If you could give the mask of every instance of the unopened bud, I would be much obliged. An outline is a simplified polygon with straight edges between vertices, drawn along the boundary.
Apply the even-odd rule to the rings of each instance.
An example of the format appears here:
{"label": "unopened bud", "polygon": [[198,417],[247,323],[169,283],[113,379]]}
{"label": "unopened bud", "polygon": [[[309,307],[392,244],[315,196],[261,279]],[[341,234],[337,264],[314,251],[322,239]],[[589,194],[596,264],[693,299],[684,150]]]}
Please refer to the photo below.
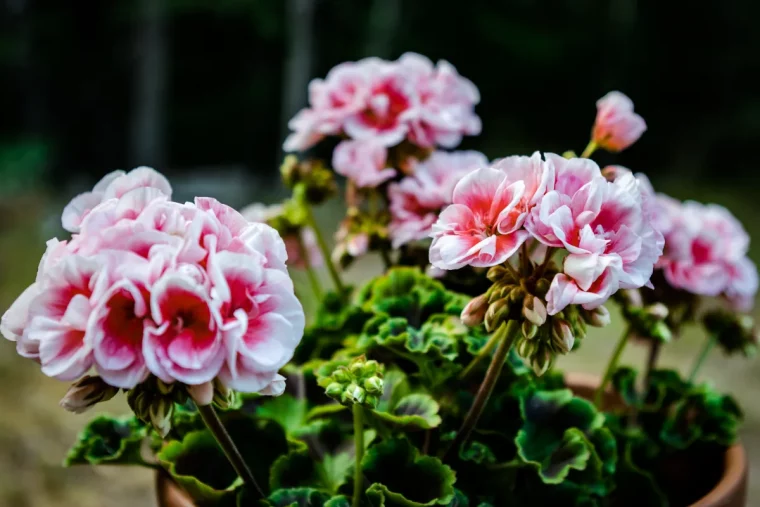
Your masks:
{"label": "unopened bud", "polygon": [[522,332],[525,339],[529,340],[533,339],[536,335],[539,327],[527,320],[522,322]]}
{"label": "unopened bud", "polygon": [[645,312],[650,316],[658,320],[665,320],[668,316],[669,312],[667,306],[661,303],[655,303],[646,307]]}
{"label": "unopened bud", "polygon": [[109,400],[118,393],[118,389],[105,383],[99,376],[86,376],[72,384],[68,391],[60,402],[60,406],[69,411],[79,414],[87,410],[97,403]]}
{"label": "unopened bud", "polygon": [[213,392],[213,403],[220,408],[225,409],[229,408],[229,406],[235,402],[235,392],[233,391],[217,378],[213,382],[214,389]]}
{"label": "unopened bud", "polygon": [[196,385],[188,385],[186,390],[195,403],[199,406],[205,406],[212,403],[214,396],[214,388],[212,382],[211,381]]}
{"label": "unopened bud", "polygon": [[611,320],[610,314],[606,307],[603,305],[598,307],[591,310],[586,310],[581,312],[584,319],[589,325],[596,327],[603,327],[609,324]]}
{"label": "unopened bud", "polygon": [[568,159],[577,158],[577,154],[572,150],[568,150],[570,151],[566,151],[562,154],[563,158]]}
{"label": "unopened bud", "polygon": [[499,299],[489,306],[485,316],[485,327],[488,332],[493,332],[501,323],[503,319],[507,314],[509,307],[505,299]]}
{"label": "unopened bud", "polygon": [[535,287],[536,296],[545,297],[549,290],[552,283],[546,278],[542,278],[537,281]]}
{"label": "unopened bud", "polygon": [[502,280],[507,272],[507,270],[502,266],[498,265],[490,268],[487,273],[487,279],[492,282],[496,282]]}
{"label": "unopened bud", "polygon": [[520,286],[516,286],[509,292],[509,300],[514,303],[517,303],[522,301],[526,294],[525,290]]}
{"label": "unopened bud", "polygon": [[527,295],[524,300],[522,312],[524,317],[529,321],[537,326],[541,326],[546,322],[547,316],[547,310],[545,305],[541,299],[532,295]]}
{"label": "unopened bud", "polygon": [[350,382],[351,378],[351,374],[345,369],[338,369],[331,375],[335,381],[345,383]]}
{"label": "unopened bud", "polygon": [[161,437],[165,437],[171,428],[171,418],[174,408],[174,404],[166,399],[161,399],[151,404],[149,411],[149,418],[152,425]]}
{"label": "unopened bud", "polygon": [[572,350],[574,344],[575,338],[570,325],[565,321],[560,319],[556,319],[553,321],[552,336],[554,344],[561,352],[566,354]]}
{"label": "unopened bud", "polygon": [[461,314],[461,321],[466,325],[470,327],[475,327],[483,323],[487,311],[489,306],[486,295],[481,295],[474,298],[466,305]]}
{"label": "unopened bud", "polygon": [[336,398],[340,397],[343,391],[343,385],[338,382],[333,382],[327,386],[325,391],[328,397]]}
{"label": "unopened bud", "polygon": [[343,403],[355,403],[360,404],[364,402],[366,394],[366,392],[363,388],[356,384],[352,383],[344,390],[343,395]]}
{"label": "unopened bud", "polygon": [[364,388],[367,393],[374,394],[382,394],[383,390],[384,383],[382,378],[375,376],[369,378],[364,381]]}
{"label": "unopened bud", "polygon": [[551,365],[552,361],[552,357],[551,353],[547,348],[532,357],[531,366],[534,372],[537,376],[541,376],[548,370]]}
{"label": "unopened bud", "polygon": [[620,291],[620,297],[622,300],[624,305],[634,307],[639,307],[643,306],[643,300],[640,291],[637,289],[628,289]]}
{"label": "unopened bud", "polygon": [[379,397],[375,395],[367,394],[364,400],[364,405],[369,407],[373,409],[376,408],[379,402]]}

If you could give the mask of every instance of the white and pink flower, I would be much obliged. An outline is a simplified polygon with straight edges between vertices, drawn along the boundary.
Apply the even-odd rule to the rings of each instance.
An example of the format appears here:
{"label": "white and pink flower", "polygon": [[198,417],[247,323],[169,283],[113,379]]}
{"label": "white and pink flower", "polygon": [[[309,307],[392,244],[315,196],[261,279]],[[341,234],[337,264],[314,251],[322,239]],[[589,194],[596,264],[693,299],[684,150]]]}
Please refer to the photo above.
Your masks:
{"label": "white and pink flower", "polygon": [[396,175],[396,170],[387,167],[387,148],[381,142],[371,139],[366,140],[349,140],[343,141],[334,149],[332,162],[334,170],[351,181],[358,187],[367,187],[374,188],[392,178]]}
{"label": "white and pink flower", "polygon": [[[106,384],[130,390],[152,374],[167,383],[179,382],[197,387],[222,377],[237,389],[273,394],[281,393],[284,380],[276,371],[290,358],[303,333],[303,311],[295,296],[285,265],[287,248],[275,230],[265,224],[250,222],[235,210],[211,198],[198,198],[192,203],[179,204],[169,201],[171,189],[164,177],[151,169],[139,168],[129,173],[116,172],[103,179],[87,197],[77,197],[64,214],[63,223],[78,232],[68,241],[51,240],[40,263],[36,280],[12,305],[0,321],[0,333],[17,344],[18,353],[37,361],[45,374],[64,380],[76,380],[94,368]],[[237,277],[237,273],[255,273],[258,278]]]}
{"label": "white and pink flower", "polygon": [[691,201],[680,203],[666,196],[658,195],[657,200],[663,208],[668,209],[671,226],[665,234],[665,251],[658,265],[662,270],[669,285],[703,296],[725,295],[739,310],[749,310],[753,305],[755,295],[758,289],[758,276],[756,266],[747,256],[749,237],[743,227],[730,212],[721,206],[710,204],[706,205]]}
{"label": "white and pink flower", "polygon": [[413,168],[413,174],[396,183],[391,183],[388,189],[390,203],[391,221],[389,230],[394,249],[411,242],[428,238],[442,208],[451,203],[454,186],[467,174],[476,169],[488,166],[488,160],[482,153],[474,151],[446,152],[436,151],[423,161],[416,164]]}
{"label": "white and pink flower", "polygon": [[644,118],[634,112],[634,105],[630,98],[617,90],[609,93],[597,101],[597,114],[592,133],[592,141],[600,147],[612,152],[618,152],[627,148],[638,140],[647,128]]}
{"label": "white and pink flower", "polygon": [[653,226],[651,213],[645,212],[645,197],[636,178],[629,171],[611,182],[607,180],[593,161],[586,159],[568,159],[547,153],[546,158],[553,163],[556,170],[556,178],[553,191],[549,191],[532,211],[526,226],[533,236],[547,246],[565,248],[569,254],[564,258],[563,273],[556,276],[547,295],[547,307],[550,314],[556,314],[569,304],[580,304],[589,309],[598,307],[620,288],[637,288],[648,284],[655,264],[662,252],[664,238]]}
{"label": "white and pink flower", "polygon": [[343,63],[332,69],[324,80],[316,79],[309,84],[309,107],[299,111],[288,124],[292,132],[283,144],[285,151],[302,151],[314,145],[326,136],[344,135],[355,140],[373,140],[387,147],[394,146],[407,139],[425,149],[439,145],[450,148],[458,144],[463,135],[477,135],[481,129],[481,123],[473,108],[480,100],[477,88],[468,80],[459,75],[454,67],[443,60],[435,66],[426,57],[408,52],[394,63],[375,58]]}

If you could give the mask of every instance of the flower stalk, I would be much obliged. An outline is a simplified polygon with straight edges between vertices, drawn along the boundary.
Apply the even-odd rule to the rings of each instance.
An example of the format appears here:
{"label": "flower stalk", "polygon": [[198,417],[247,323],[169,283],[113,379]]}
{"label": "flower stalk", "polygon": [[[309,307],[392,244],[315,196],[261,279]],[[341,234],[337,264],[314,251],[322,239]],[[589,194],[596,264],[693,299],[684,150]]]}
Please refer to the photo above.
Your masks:
{"label": "flower stalk", "polygon": [[709,337],[709,338],[704,344],[700,353],[691,370],[688,380],[689,383],[693,383],[695,380],[706,359],[709,355],[712,350],[717,343],[717,336],[714,334]]}
{"label": "flower stalk", "polygon": [[499,344],[493,356],[483,381],[480,386],[473,402],[456,436],[446,452],[452,449],[456,452],[459,448],[469,437],[476,425],[494,389],[502,370],[508,353],[515,341],[521,333],[521,327],[519,321],[511,320],[501,324],[494,334],[498,336],[497,340]]}
{"label": "flower stalk", "polygon": [[204,423],[214,437],[235,471],[249,490],[257,492],[261,498],[267,498],[256,481],[254,476],[250,469],[245,462],[240,452],[222,423],[212,404],[207,405],[197,405],[198,410]]}
{"label": "flower stalk", "polygon": [[596,142],[592,140],[588,144],[584,150],[581,155],[581,158],[588,158],[597,150],[599,146]]}
{"label": "flower stalk", "polygon": [[345,297],[345,286],[342,281],[336,267],[332,261],[331,253],[324,236],[316,221],[310,203],[303,202],[303,207],[305,211],[308,224],[314,231],[317,242],[335,287],[341,298]]}
{"label": "flower stalk", "polygon": [[364,409],[362,405],[358,404],[354,404],[352,408],[354,432],[355,456],[355,461],[353,481],[353,494],[352,507],[360,507],[361,503],[363,480],[361,465],[364,449]]}
{"label": "flower stalk", "polygon": [[300,251],[300,255],[304,259],[305,269],[314,297],[318,300],[322,300],[322,295],[323,293],[321,285],[312,264],[312,260],[304,242],[302,235],[299,230],[297,237],[298,241],[298,247]]}
{"label": "flower stalk", "polygon": [[602,381],[594,393],[594,404],[597,409],[602,409],[603,397],[607,385],[616,369],[629,338],[631,334],[631,329],[627,328],[621,337],[606,368]]}

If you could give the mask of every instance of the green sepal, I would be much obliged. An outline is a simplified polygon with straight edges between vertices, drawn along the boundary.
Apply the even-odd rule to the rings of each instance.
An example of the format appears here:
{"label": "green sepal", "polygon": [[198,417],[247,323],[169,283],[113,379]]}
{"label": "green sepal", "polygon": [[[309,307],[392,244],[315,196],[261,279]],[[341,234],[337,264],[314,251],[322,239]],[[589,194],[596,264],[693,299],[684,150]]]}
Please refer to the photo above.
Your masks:
{"label": "green sepal", "polygon": [[142,445],[148,433],[146,425],[134,416],[115,417],[102,415],[90,421],[86,427],[81,431],[75,444],[68,452],[64,462],[64,466],[83,464],[102,465],[107,464],[151,466],[146,463],[141,454]]}
{"label": "green sepal", "polygon": [[324,507],[331,498],[330,495],[315,489],[306,487],[299,488],[278,489],[267,497],[267,504],[273,507]]}

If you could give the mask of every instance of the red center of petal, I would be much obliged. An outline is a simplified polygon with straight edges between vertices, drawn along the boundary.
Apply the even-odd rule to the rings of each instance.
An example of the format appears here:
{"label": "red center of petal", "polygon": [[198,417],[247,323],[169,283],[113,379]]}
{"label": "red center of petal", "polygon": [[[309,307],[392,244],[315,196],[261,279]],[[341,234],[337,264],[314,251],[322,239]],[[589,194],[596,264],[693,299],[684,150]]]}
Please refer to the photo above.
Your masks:
{"label": "red center of petal", "polygon": [[103,323],[104,332],[111,338],[116,340],[126,345],[136,345],[142,341],[143,331],[143,319],[135,315],[135,302],[131,293],[125,289],[122,289],[113,294],[107,304],[108,313]]}
{"label": "red center of petal", "polygon": [[395,87],[392,80],[385,80],[373,88],[370,102],[370,106],[361,113],[364,122],[380,130],[387,130],[395,127],[398,122],[398,116],[409,108],[409,101],[405,95]]}

